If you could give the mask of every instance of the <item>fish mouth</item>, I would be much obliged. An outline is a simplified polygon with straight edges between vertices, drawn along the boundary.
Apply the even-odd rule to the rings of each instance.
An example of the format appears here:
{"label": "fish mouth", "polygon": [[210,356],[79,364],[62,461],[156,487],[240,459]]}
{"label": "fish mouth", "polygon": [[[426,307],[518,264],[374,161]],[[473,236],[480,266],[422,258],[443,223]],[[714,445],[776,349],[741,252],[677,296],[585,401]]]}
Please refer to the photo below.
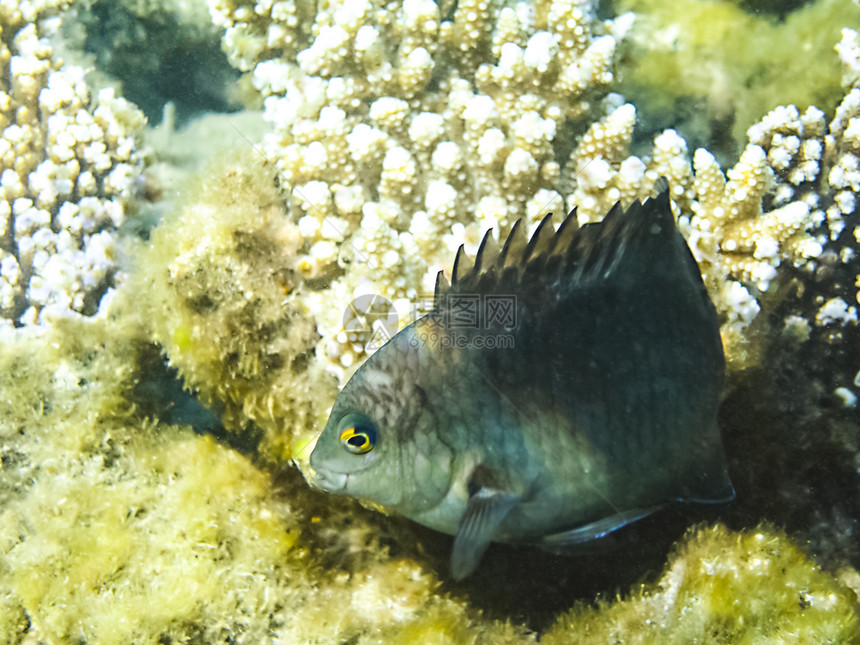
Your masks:
{"label": "fish mouth", "polygon": [[342,473],[323,470],[314,470],[314,475],[311,481],[312,485],[332,494],[345,494],[349,475],[346,473]]}

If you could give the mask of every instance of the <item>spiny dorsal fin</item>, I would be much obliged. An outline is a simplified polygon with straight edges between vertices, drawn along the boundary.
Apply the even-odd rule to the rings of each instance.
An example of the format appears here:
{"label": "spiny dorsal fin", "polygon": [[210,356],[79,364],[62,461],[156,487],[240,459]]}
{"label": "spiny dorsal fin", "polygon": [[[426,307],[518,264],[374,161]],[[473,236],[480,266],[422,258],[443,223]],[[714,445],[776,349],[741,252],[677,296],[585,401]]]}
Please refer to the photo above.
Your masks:
{"label": "spiny dorsal fin", "polygon": [[565,253],[570,246],[576,235],[579,229],[578,225],[578,221],[576,213],[576,207],[574,207],[562,221],[558,229],[555,234],[555,244],[553,250],[553,255],[559,255]]}
{"label": "spiny dorsal fin", "polygon": [[493,230],[488,228],[483,237],[475,257],[474,265],[472,270],[476,273],[480,273],[483,266],[487,269],[491,268],[491,264],[498,256],[498,245],[493,234]]}
{"label": "spiny dorsal fin", "polygon": [[456,255],[452,271],[452,278],[451,283],[456,284],[460,281],[470,272],[474,265],[473,261],[468,256],[465,251],[464,245],[460,245]]}
{"label": "spiny dorsal fin", "polygon": [[[618,233],[620,224],[623,223],[622,213],[633,214],[640,205],[636,199],[627,211],[622,208],[620,202],[616,202],[601,222],[597,223],[593,226],[583,227],[583,232],[588,228],[588,234],[584,234],[578,245],[582,247],[583,255],[582,260],[578,264],[576,275],[577,282],[589,276],[608,275],[614,267],[611,265],[621,257],[619,246],[621,237]],[[598,237],[605,243],[601,245],[594,243]]]}
{"label": "spiny dorsal fin", "polygon": [[524,255],[524,261],[527,262],[530,258],[541,255],[547,255],[551,252],[555,242],[555,232],[552,226],[552,220],[553,214],[549,212],[540,222],[532,236],[526,248]]}
{"label": "spiny dorsal fin", "polygon": [[627,279],[639,274],[634,266],[654,266],[670,261],[673,235],[681,240],[672,216],[668,194],[668,185],[657,197],[641,202],[637,200],[626,210],[617,202],[600,222],[578,226],[575,209],[568,214],[557,230],[553,230],[551,214],[543,218],[530,239],[526,235],[522,219],[515,223],[500,250],[490,231],[485,234],[474,263],[467,257],[462,246],[457,252],[450,288],[456,292],[496,292],[515,288],[519,285],[558,284],[564,290],[595,281]]}
{"label": "spiny dorsal fin", "polygon": [[506,240],[499,258],[497,265],[500,269],[511,267],[519,266],[523,256],[523,252],[528,243],[522,220],[517,220],[511,230]]}
{"label": "spiny dorsal fin", "polygon": [[449,291],[450,285],[444,274],[441,270],[437,272],[434,294],[434,309],[439,309],[442,300],[445,294]]}
{"label": "spiny dorsal fin", "polygon": [[440,292],[438,275],[434,305],[439,305],[440,296],[450,288],[454,290],[475,289],[489,285],[514,284],[518,282],[526,268],[537,269],[559,248],[559,241],[568,246],[577,229],[575,210],[564,220],[557,234],[552,227],[552,212],[542,219],[531,238],[527,237],[523,220],[516,221],[500,249],[491,229],[485,232],[473,263],[467,256],[463,246],[459,248],[455,258],[450,287],[445,283],[446,289]]}

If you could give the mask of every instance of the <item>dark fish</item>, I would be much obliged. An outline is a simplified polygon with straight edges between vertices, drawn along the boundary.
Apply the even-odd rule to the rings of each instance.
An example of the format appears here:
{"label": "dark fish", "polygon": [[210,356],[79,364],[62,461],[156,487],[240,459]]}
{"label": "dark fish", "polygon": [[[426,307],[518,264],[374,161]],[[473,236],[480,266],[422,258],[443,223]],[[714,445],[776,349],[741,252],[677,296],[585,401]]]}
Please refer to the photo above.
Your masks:
{"label": "dark fish", "polygon": [[734,496],[715,419],[725,372],[717,315],[702,282],[700,271],[671,215],[667,188],[656,197],[623,210],[617,203],[601,222],[578,227],[572,212],[555,232],[547,215],[529,241],[518,221],[500,249],[488,231],[472,264],[459,250],[450,287],[439,273],[433,311],[402,330],[364,363],[341,391],[311,457],[317,485],[330,492],[362,498],[439,531],[455,535],[451,572],[459,579],[473,571],[490,541],[528,541],[558,548],[601,537],[671,501],[726,502]]}

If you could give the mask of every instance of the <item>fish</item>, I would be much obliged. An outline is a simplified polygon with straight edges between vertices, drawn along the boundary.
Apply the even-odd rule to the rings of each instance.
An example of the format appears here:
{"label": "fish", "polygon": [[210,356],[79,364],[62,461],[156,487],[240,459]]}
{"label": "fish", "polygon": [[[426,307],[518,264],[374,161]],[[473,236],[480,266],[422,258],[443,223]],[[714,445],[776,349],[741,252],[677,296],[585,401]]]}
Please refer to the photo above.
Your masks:
{"label": "fish", "polygon": [[735,498],[716,418],[726,370],[717,313],[702,281],[700,270],[672,215],[667,182],[655,197],[610,209],[602,221],[578,226],[575,208],[555,230],[548,214],[529,239],[520,220],[501,243],[488,230],[472,260],[460,246],[449,282],[438,272],[432,310],[402,329],[361,365],[340,391],[310,457],[313,484],[331,494],[348,495],[454,537],[450,566],[454,580],[473,573],[490,542],[532,543],[557,551],[596,540],[673,502],[719,503]]}

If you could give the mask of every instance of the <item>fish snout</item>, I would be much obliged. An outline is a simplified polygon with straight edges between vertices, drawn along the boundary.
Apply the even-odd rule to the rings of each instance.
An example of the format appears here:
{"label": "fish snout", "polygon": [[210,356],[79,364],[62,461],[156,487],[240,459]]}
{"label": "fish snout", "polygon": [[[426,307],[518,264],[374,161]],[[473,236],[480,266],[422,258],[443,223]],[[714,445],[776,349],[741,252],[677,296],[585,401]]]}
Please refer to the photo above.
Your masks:
{"label": "fish snout", "polygon": [[347,473],[334,472],[329,470],[321,469],[313,469],[313,475],[311,479],[311,484],[315,487],[319,488],[329,493],[336,494],[345,494],[348,477]]}

